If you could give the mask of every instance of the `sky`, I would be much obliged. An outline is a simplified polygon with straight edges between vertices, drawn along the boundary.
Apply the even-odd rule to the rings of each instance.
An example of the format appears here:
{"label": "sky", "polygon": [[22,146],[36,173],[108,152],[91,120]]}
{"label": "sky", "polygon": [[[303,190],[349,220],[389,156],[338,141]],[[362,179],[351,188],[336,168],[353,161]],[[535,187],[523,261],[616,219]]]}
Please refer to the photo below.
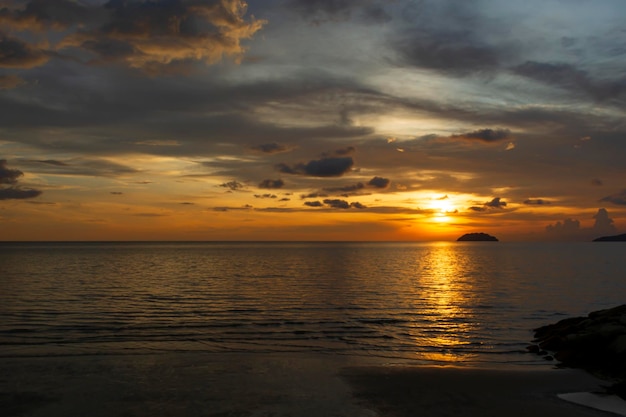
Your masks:
{"label": "sky", "polygon": [[583,241],[626,232],[626,3],[622,0],[388,0],[89,0],[0,0],[0,240],[335,240],[415,241],[454,240],[465,233],[486,232],[504,241]]}

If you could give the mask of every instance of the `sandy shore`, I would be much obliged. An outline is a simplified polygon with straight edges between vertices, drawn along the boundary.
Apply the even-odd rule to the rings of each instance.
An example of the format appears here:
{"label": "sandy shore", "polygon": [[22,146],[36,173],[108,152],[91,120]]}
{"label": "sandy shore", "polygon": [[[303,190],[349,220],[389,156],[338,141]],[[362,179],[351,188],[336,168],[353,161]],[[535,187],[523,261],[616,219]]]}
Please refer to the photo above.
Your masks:
{"label": "sandy shore", "polygon": [[174,353],[149,355],[18,358],[0,358],[0,408],[4,417],[47,417],[88,415],[92,417],[122,416],[127,417],[193,417],[197,416],[220,417],[315,417],[494,416],[503,417],[536,416],[605,416],[609,414],[559,399],[556,394],[598,390],[603,383],[580,371],[569,370],[517,371],[500,371],[454,368],[381,366],[366,359],[341,356],[306,354],[282,354]]}
{"label": "sandy shore", "polygon": [[362,368],[344,369],[343,375],[353,388],[354,395],[365,406],[375,411],[377,415],[386,417],[445,416],[551,417],[558,416],[578,417],[589,416],[606,416],[611,414],[559,399],[558,394],[575,392],[596,391],[605,383],[581,371],[553,369],[537,371],[511,370],[486,370],[478,369],[429,367],[393,368],[370,367]]}

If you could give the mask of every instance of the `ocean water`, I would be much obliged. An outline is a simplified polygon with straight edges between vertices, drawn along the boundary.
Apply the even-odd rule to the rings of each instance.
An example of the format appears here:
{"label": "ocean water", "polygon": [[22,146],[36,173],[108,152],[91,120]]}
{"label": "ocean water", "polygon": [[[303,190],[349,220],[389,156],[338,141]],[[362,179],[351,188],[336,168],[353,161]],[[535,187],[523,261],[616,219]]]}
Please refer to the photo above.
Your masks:
{"label": "ocean water", "polygon": [[626,245],[621,243],[502,243],[483,242],[387,243],[4,243],[0,245],[0,358],[66,357],[92,355],[135,355],[167,353],[231,353],[243,355],[314,353],[324,355],[369,358],[390,363],[508,366],[536,366],[543,360],[525,352],[534,328],[567,317],[626,303]]}

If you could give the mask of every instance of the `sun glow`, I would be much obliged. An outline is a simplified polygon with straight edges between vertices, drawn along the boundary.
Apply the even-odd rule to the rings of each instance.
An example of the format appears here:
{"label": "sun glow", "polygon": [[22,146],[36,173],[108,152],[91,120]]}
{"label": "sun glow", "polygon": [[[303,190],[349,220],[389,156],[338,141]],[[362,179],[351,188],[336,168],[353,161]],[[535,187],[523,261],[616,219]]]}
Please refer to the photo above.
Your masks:
{"label": "sun glow", "polygon": [[433,210],[433,214],[435,221],[440,222],[448,222],[451,220],[449,215],[456,212],[453,202],[446,195],[432,200],[431,205],[431,209]]}

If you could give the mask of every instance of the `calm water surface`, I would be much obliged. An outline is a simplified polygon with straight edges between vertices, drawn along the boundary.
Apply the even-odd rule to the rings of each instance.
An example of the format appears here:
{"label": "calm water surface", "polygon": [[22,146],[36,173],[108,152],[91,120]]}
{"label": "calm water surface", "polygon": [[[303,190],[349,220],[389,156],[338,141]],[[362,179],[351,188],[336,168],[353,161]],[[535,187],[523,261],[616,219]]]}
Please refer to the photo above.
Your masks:
{"label": "calm water surface", "polygon": [[0,357],[102,354],[140,354],[150,352],[232,352],[249,353],[302,352],[382,358],[417,363],[519,364],[531,366],[540,360],[523,352],[535,327],[574,315],[626,303],[626,245],[621,243],[451,243],[0,243]]}

